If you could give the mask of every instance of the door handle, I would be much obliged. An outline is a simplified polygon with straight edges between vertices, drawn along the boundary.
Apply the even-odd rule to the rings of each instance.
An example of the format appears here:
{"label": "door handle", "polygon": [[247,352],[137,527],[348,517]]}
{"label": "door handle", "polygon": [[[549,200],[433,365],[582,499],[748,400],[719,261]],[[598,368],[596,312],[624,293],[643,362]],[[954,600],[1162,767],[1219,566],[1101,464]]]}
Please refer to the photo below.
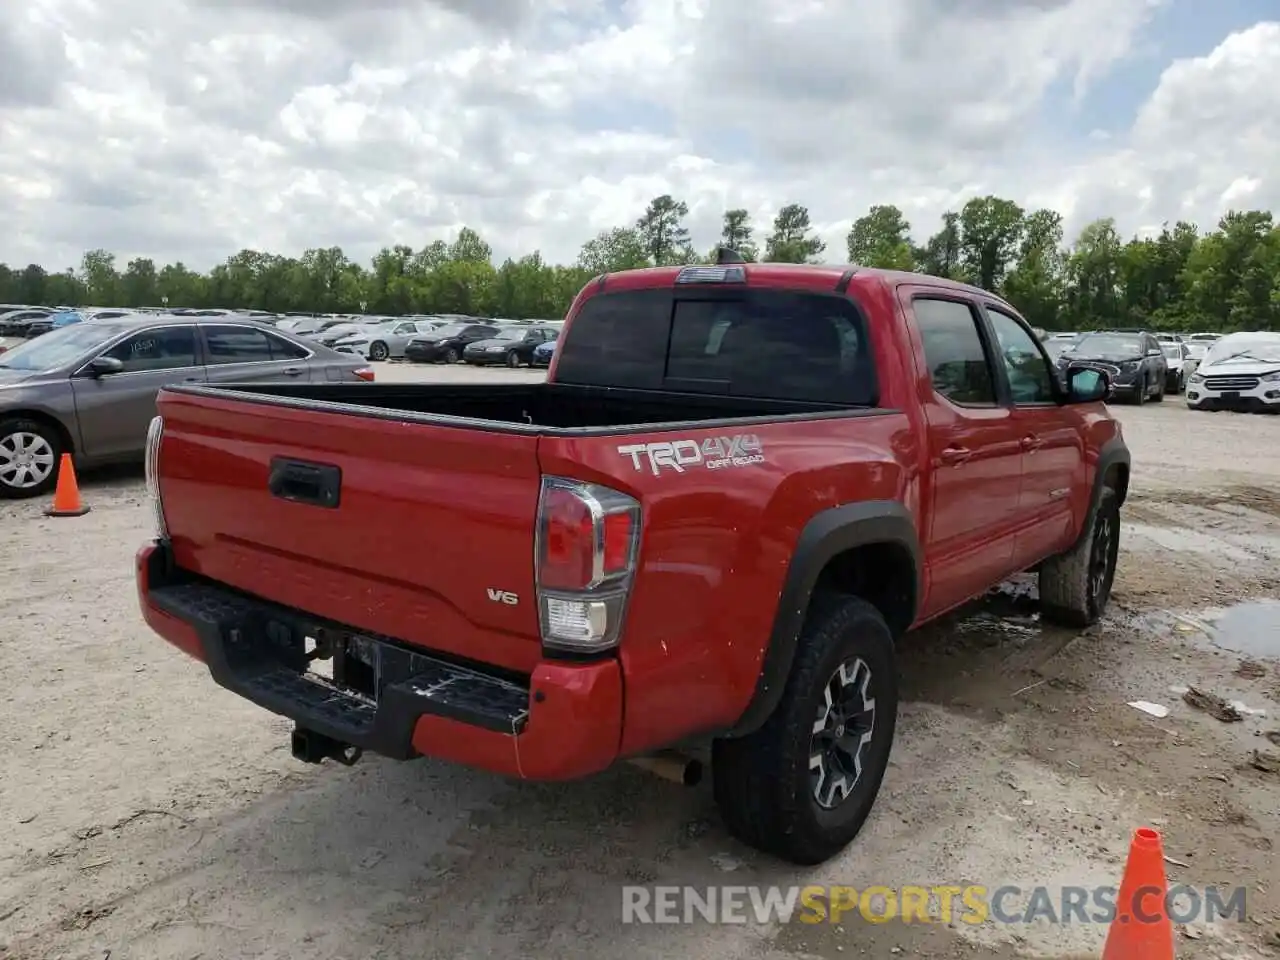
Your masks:
{"label": "door handle", "polygon": [[960,465],[968,461],[971,456],[971,451],[967,448],[955,446],[945,448],[941,453],[940,457],[942,464],[953,465]]}
{"label": "door handle", "polygon": [[282,370],[283,375],[292,377],[301,375],[303,373],[303,369],[298,367],[292,367]]}
{"label": "door handle", "polygon": [[1042,446],[1043,442],[1037,435],[1029,435],[1022,438],[1020,442],[1021,446],[1024,451],[1031,452],[1038,449]]}

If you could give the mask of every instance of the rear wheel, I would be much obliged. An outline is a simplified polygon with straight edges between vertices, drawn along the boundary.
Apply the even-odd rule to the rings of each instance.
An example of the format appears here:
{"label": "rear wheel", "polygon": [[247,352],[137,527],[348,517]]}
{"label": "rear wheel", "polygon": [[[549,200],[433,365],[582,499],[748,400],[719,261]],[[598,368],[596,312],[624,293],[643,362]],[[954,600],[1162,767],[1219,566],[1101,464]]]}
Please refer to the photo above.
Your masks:
{"label": "rear wheel", "polygon": [[370,345],[369,355],[370,359],[376,361],[383,361],[387,359],[389,355],[389,350],[387,345],[381,341],[377,341]]}
{"label": "rear wheel", "polygon": [[13,499],[29,498],[41,495],[52,489],[56,481],[57,467],[64,446],[56,431],[43,423],[19,417],[0,421],[0,498]]}
{"label": "rear wheel", "polygon": [[854,596],[816,597],[797,645],[791,672],[776,710],[759,730],[743,737],[717,740],[713,748],[712,772],[715,800],[730,832],[745,843],[798,865],[814,865],[834,857],[856,837],[871,812],[887,767],[896,723],[898,691],[893,635],[877,608]]}

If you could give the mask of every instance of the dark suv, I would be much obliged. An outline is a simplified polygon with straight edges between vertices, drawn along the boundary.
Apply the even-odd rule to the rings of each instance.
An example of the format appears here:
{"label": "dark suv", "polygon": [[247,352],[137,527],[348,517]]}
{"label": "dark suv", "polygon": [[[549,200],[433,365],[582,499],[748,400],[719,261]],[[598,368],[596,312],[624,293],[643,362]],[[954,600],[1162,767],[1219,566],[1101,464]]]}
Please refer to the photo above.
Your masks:
{"label": "dark suv", "polygon": [[1151,335],[1143,331],[1096,331],[1084,335],[1058,357],[1057,363],[1060,371],[1065,372],[1069,366],[1099,369],[1108,374],[1116,395],[1140,404],[1149,399],[1157,402],[1163,400],[1167,388],[1168,362],[1160,343]]}

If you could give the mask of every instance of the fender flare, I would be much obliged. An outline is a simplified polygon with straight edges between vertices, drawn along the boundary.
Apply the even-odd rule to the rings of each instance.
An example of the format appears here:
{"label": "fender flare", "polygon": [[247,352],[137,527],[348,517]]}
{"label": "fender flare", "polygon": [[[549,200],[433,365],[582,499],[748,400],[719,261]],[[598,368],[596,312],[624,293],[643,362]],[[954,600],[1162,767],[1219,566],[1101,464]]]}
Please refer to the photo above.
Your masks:
{"label": "fender flare", "polygon": [[923,557],[913,517],[903,504],[890,500],[876,500],[847,504],[823,510],[808,521],[797,540],[779,596],[777,610],[752,698],[736,724],[724,736],[741,736],[759,729],[774,711],[784,691],[812,594],[822,571],[832,558],[850,549],[875,544],[891,543],[907,550],[913,561],[915,576],[911,591],[913,611],[919,603],[923,578]]}
{"label": "fender flare", "polygon": [[1094,472],[1088,510],[1073,549],[1081,544],[1089,528],[1088,518],[1094,514],[1102,497],[1106,484],[1106,477],[1113,466],[1121,466],[1125,468],[1126,478],[1121,488],[1117,490],[1118,504],[1122,506],[1127,495],[1128,485],[1127,474],[1131,466],[1131,457],[1130,452],[1122,437],[1114,436],[1102,444]]}

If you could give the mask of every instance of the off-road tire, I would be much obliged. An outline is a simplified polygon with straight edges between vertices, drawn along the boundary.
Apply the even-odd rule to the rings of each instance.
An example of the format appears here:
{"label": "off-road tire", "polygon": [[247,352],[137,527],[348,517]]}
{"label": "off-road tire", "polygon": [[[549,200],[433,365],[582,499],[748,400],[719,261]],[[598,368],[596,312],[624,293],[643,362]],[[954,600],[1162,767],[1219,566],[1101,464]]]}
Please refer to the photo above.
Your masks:
{"label": "off-road tire", "polygon": [[[818,865],[839,853],[857,836],[873,807],[888,764],[896,724],[898,684],[893,635],[879,610],[859,597],[823,594],[812,601],[780,702],[761,728],[747,736],[716,740],[712,753],[713,794],[730,834],[749,845],[797,865]],[[809,768],[815,724],[826,689],[842,664],[859,659],[871,672],[867,688],[875,703],[874,720],[861,771],[850,793],[835,808],[822,809],[815,798]]]}
{"label": "off-road tire", "polygon": [[[1104,488],[1098,504],[1088,518],[1085,532],[1071,550],[1045,561],[1039,569],[1039,589],[1042,620],[1076,629],[1093,625],[1105,612],[1114,580],[1118,556],[1120,527],[1119,501],[1116,492],[1110,488]],[[1104,548],[1106,567],[1100,585],[1095,578],[1097,557],[1095,553]],[[1110,533],[1105,548],[1099,545],[1100,524],[1109,524]]]}
{"label": "off-road tire", "polygon": [[386,361],[389,355],[389,349],[387,345],[380,341],[376,341],[370,346],[369,353],[369,358],[374,361]]}
{"label": "off-road tire", "polygon": [[20,433],[33,435],[45,441],[51,450],[53,459],[53,468],[45,479],[34,486],[24,487],[11,486],[0,476],[0,499],[28,499],[46,494],[55,487],[61,455],[64,451],[63,441],[56,431],[44,423],[21,417],[0,419],[0,443],[6,438]]}

